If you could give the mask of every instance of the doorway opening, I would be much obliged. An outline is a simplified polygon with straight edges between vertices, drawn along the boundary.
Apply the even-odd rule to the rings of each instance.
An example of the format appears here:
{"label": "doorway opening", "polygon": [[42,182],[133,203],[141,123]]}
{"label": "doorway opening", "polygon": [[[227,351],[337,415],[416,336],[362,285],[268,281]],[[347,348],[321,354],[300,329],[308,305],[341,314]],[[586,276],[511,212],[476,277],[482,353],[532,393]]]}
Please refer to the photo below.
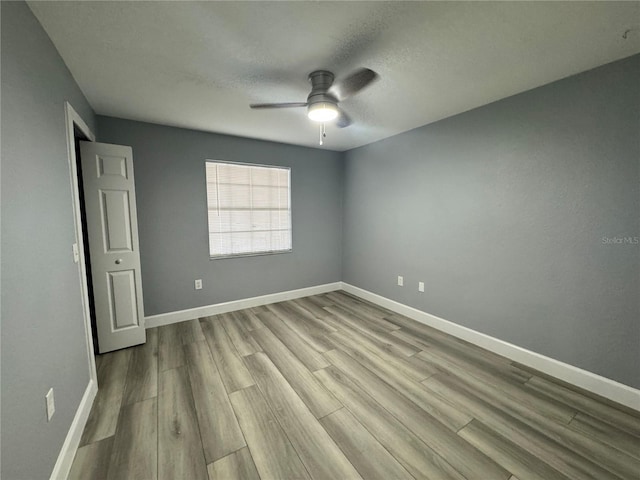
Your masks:
{"label": "doorway opening", "polygon": [[94,352],[98,352],[96,316],[94,293],[92,277],[90,251],[89,241],[87,229],[87,216],[85,202],[82,168],[80,145],[80,141],[90,141],[88,137],[81,131],[74,122],[74,143],[76,166],[76,173],[78,189],[78,196],[82,236],[86,280],[88,300],[88,306],[90,318],[92,343]]}

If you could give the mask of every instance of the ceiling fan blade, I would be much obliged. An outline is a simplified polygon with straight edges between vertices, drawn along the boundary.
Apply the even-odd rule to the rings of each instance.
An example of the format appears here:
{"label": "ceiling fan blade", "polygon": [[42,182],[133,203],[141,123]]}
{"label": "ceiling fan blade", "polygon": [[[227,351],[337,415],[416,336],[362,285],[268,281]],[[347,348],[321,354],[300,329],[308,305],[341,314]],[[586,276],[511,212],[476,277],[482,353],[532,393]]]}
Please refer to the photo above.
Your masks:
{"label": "ceiling fan blade", "polygon": [[309,105],[305,102],[292,102],[288,103],[275,103],[255,104],[251,104],[250,107],[252,109],[263,109],[284,108],[288,108],[305,107]]}
{"label": "ceiling fan blade", "polygon": [[329,93],[335,96],[340,101],[341,101],[357,93],[369,85],[380,76],[372,70],[365,68],[361,68],[352,74],[336,83],[329,88]]}
{"label": "ceiling fan blade", "polygon": [[351,119],[344,111],[340,109],[339,114],[336,120],[336,126],[340,128],[344,128],[347,127],[353,123]]}

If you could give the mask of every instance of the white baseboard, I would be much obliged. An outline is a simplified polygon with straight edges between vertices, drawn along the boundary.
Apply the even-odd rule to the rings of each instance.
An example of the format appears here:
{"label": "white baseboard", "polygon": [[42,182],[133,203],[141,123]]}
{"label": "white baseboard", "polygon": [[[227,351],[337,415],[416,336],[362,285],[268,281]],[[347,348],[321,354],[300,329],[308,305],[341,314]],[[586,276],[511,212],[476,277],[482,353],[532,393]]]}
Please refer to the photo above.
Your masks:
{"label": "white baseboard", "polygon": [[220,314],[243,309],[253,307],[315,295],[342,289],[342,282],[332,283],[299,289],[243,299],[200,307],[184,310],[166,313],[145,317],[146,328],[151,328],[203,317]]}
{"label": "white baseboard", "polygon": [[561,380],[638,411],[640,411],[640,390],[635,389],[607,378],[509,343],[446,320],[343,282],[342,289],[347,292],[395,312],[486,349]]}
{"label": "white baseboard", "polygon": [[90,379],[65,440],[49,480],[62,480],[67,478],[70,472],[75,455],[95,397],[98,390],[96,382],[92,379]]}

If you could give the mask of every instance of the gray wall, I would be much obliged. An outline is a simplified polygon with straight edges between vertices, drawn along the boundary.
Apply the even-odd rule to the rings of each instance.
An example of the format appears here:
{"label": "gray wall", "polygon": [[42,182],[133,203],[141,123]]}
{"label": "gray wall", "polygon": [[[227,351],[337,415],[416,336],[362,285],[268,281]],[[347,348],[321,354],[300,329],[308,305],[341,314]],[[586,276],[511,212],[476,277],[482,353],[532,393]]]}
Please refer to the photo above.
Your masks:
{"label": "gray wall", "polygon": [[[640,237],[640,88],[640,55],[629,58],[346,153],[343,265],[344,281],[462,325],[634,387],[640,387],[640,244],[604,244],[603,237]],[[396,275],[405,275],[405,288],[396,286]],[[426,293],[417,292],[417,281],[425,281]]]}
{"label": "gray wall", "polygon": [[[134,150],[146,315],[155,314],[341,280],[635,387],[640,387],[640,324],[640,246],[627,244],[604,244],[603,237],[640,237],[639,102],[640,56],[636,56],[344,154],[99,117],[99,140],[130,145]],[[68,99],[95,132],[94,114],[48,38],[24,2],[0,2],[2,46],[1,311],[2,322],[1,361],[2,479],[48,478],[89,379],[78,270],[71,258],[74,228],[65,134],[64,101]],[[293,183],[294,252],[290,254],[212,261],[208,260],[203,162],[206,158],[291,166]],[[56,413],[51,423],[45,421],[44,395],[50,386],[56,390]],[[204,279],[203,291],[192,290],[195,277]],[[394,286],[397,274],[405,275],[405,288]],[[426,292],[418,295],[416,283],[426,281]]]}
{"label": "gray wall", "polygon": [[[70,177],[67,154],[64,101],[68,100],[90,126],[94,128],[94,114],[48,37],[24,2],[1,2],[1,84],[2,108],[1,148],[2,162],[1,195],[1,270],[2,282],[1,305],[2,326],[1,355],[2,479],[48,479],[89,380],[89,375],[78,267],[72,260],[71,247],[75,240]],[[56,413],[49,424],[46,419],[44,396],[50,387],[55,389]]]}
{"label": "gray wall", "polygon": [[[340,154],[332,152],[99,116],[99,141],[133,146],[145,314],[146,316],[333,282],[341,281],[342,205],[342,163]],[[207,224],[205,171],[204,163],[206,159],[265,164],[291,167],[292,201],[293,252],[275,255],[209,260]],[[194,290],[194,279],[202,278],[204,286],[200,291]]]}

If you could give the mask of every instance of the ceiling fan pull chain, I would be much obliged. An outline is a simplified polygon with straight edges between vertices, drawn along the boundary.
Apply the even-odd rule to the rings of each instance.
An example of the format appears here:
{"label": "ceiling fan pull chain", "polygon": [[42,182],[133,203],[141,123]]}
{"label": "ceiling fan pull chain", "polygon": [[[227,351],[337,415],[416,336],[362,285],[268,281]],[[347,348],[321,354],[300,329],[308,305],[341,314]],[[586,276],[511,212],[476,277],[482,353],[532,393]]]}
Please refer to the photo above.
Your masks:
{"label": "ceiling fan pull chain", "polygon": [[320,125],[320,134],[319,145],[323,145],[323,140],[326,136],[325,126],[325,122]]}

